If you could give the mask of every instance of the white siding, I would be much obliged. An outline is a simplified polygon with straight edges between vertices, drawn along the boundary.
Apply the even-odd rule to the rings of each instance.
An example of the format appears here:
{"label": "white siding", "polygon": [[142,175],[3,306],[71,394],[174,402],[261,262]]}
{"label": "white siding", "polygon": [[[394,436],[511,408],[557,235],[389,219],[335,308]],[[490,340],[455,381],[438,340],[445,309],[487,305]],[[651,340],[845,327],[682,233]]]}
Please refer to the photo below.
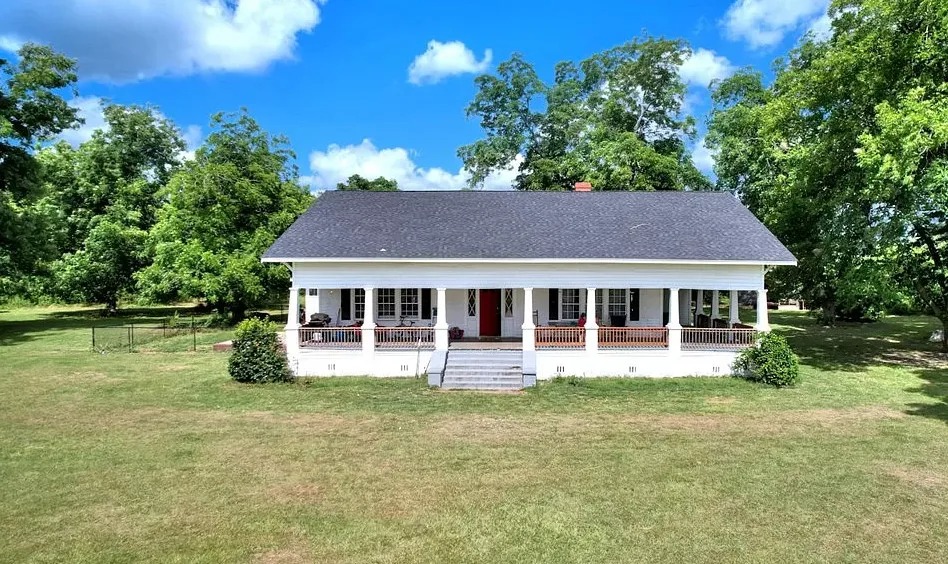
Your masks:
{"label": "white siding", "polygon": [[755,290],[763,286],[763,268],[757,265],[711,264],[644,264],[524,263],[347,263],[294,263],[294,284],[299,287],[331,288],[372,286],[377,287],[444,287],[452,289],[513,287],[606,288],[691,288],[695,287],[729,289]]}

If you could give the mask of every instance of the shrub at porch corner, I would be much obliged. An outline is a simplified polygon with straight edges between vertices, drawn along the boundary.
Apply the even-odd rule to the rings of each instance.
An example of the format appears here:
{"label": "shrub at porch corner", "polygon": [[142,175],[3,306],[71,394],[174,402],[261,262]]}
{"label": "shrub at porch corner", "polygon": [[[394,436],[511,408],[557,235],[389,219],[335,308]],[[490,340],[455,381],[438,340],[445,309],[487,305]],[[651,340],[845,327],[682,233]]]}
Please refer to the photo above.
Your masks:
{"label": "shrub at porch corner", "polygon": [[285,354],[281,349],[277,340],[275,324],[257,319],[247,319],[238,325],[233,342],[233,352],[230,358],[228,367],[231,377],[238,382],[251,383],[281,382],[290,380],[291,376]]}
{"label": "shrub at porch corner", "polygon": [[734,363],[734,375],[765,384],[780,387],[795,385],[799,378],[799,361],[784,337],[773,333],[767,333],[762,336],[754,347],[742,351]]}

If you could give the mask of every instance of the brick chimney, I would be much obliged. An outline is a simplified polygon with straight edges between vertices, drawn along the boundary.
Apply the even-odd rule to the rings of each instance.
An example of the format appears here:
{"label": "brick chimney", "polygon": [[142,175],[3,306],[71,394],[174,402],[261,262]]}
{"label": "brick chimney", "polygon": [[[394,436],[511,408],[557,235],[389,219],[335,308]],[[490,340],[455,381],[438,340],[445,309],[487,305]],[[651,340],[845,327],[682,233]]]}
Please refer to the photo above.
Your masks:
{"label": "brick chimney", "polygon": [[589,192],[593,189],[591,183],[587,182],[576,182],[574,186],[574,192]]}

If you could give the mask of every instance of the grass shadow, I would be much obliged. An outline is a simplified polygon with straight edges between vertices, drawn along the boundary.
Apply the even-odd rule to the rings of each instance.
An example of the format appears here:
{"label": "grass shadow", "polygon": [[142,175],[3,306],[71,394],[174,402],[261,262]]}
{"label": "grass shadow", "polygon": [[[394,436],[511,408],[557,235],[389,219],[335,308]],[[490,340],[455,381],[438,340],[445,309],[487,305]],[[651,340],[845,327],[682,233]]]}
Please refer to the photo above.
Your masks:
{"label": "grass shadow", "polygon": [[917,403],[909,404],[906,414],[936,419],[948,424],[948,369],[940,368],[931,368],[916,371],[917,375],[924,381],[920,386],[908,389],[907,392],[923,394],[937,401],[933,403]]}

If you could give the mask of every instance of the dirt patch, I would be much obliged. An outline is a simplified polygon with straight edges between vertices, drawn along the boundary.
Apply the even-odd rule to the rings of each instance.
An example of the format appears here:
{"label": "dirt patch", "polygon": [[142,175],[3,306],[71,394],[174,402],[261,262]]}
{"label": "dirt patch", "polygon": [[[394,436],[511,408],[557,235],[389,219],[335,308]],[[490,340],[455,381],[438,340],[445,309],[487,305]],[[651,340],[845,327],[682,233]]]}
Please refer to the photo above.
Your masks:
{"label": "dirt patch", "polygon": [[103,372],[91,371],[81,371],[79,372],[74,372],[64,375],[63,380],[86,383],[113,382],[119,381],[119,379],[109,376]]}
{"label": "dirt patch", "polygon": [[314,562],[309,550],[301,544],[295,546],[270,550],[260,553],[254,555],[252,561],[259,564],[297,564]]}
{"label": "dirt patch", "polygon": [[927,489],[948,489],[948,474],[925,469],[901,466],[891,466],[884,469],[884,473],[888,476],[911,485]]}
{"label": "dirt patch", "polygon": [[310,505],[319,503],[324,497],[324,491],[319,485],[311,483],[288,483],[279,485],[266,489],[266,496],[267,499],[277,503]]}

